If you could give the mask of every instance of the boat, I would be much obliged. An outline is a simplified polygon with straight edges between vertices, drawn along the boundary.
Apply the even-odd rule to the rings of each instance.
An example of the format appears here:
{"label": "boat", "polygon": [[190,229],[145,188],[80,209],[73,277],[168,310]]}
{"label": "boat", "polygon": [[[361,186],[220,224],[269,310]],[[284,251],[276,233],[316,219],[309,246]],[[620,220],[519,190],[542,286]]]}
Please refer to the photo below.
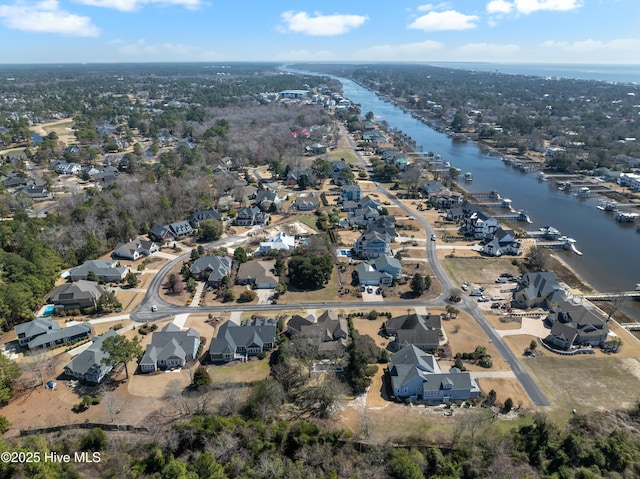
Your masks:
{"label": "boat", "polygon": [[471,181],[473,180],[473,176],[471,172],[466,172],[464,175],[464,181]]}
{"label": "boat", "polygon": [[575,194],[576,197],[583,198],[589,197],[591,192],[589,188],[590,187],[582,187],[578,189],[578,190]]}
{"label": "boat", "polygon": [[544,173],[540,172],[539,171],[537,179],[542,182],[545,182],[549,180],[548,176]]}
{"label": "boat", "polygon": [[640,218],[640,214],[636,213],[620,211],[615,212],[615,218],[617,222],[624,223],[634,223],[639,216]]}
{"label": "boat", "polygon": [[596,207],[598,209],[602,211],[613,211],[617,208],[618,204],[616,201],[607,199],[602,199]]}
{"label": "boat", "polygon": [[558,189],[561,191],[569,191],[571,187],[571,182],[567,181],[563,182],[560,182],[559,185]]}

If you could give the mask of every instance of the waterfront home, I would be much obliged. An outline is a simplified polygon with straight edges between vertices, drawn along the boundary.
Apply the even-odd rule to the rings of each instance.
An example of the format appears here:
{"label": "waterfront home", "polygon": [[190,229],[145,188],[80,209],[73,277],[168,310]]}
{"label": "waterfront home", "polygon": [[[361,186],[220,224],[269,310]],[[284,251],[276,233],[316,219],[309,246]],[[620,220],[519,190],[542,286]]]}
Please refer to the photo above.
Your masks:
{"label": "waterfront home", "polygon": [[390,367],[386,371],[394,396],[401,400],[408,399],[424,401],[428,404],[438,405],[478,397],[480,390],[476,382],[471,376],[469,372],[462,372],[456,368],[451,368],[450,373],[442,373],[435,357],[426,353],[414,345],[408,345],[392,355]]}
{"label": "waterfront home", "polygon": [[606,318],[595,309],[588,309],[582,305],[577,305],[564,301],[550,309],[544,323],[551,328],[550,333],[544,341],[551,346],[560,349],[569,350],[575,346],[585,346],[604,347],[609,331]]}
{"label": "waterfront home", "polygon": [[551,308],[556,306],[560,303],[565,300],[566,294],[562,289],[554,273],[552,272],[538,272],[534,273],[528,273],[522,276],[513,294],[512,305],[518,308],[525,309],[537,307]]}
{"label": "waterfront home", "polygon": [[522,244],[515,239],[515,234],[513,230],[505,230],[500,227],[482,242],[482,252],[489,256],[514,255],[522,255]]}
{"label": "waterfront home", "polygon": [[463,227],[463,232],[465,235],[469,235],[476,239],[482,239],[495,232],[496,229],[500,226],[498,221],[496,218],[484,211],[479,210],[472,213],[467,217],[465,219],[465,224]]}

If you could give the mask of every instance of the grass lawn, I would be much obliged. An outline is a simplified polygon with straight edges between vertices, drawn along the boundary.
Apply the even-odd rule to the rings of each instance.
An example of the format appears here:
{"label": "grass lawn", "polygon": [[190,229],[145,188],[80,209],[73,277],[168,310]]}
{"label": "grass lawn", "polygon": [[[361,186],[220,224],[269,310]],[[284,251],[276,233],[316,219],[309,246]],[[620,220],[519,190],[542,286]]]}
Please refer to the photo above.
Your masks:
{"label": "grass lawn", "polygon": [[316,231],[318,230],[317,225],[317,216],[315,215],[300,215],[296,217],[297,220]]}
{"label": "grass lawn", "polygon": [[582,413],[597,409],[615,410],[630,407],[636,404],[640,393],[640,360],[636,358],[617,357],[613,355],[605,357],[595,357],[591,355],[584,355],[577,357],[561,357],[549,355],[543,357],[520,362],[531,374],[551,403],[553,408],[550,414],[554,420],[567,419],[574,408]]}
{"label": "grass lawn", "polygon": [[360,161],[356,153],[351,149],[337,149],[327,153],[327,160],[331,161],[343,159],[350,164],[359,164]]}
{"label": "grass lawn", "polygon": [[262,360],[253,359],[247,362],[232,362],[227,364],[212,366],[207,368],[213,383],[221,384],[234,383],[243,383],[257,381],[265,379],[269,376],[270,371],[269,366],[269,358]]}
{"label": "grass lawn", "polygon": [[[323,302],[335,301],[338,297],[337,276],[337,271],[335,267],[332,272],[331,279],[325,287],[321,289],[313,291],[287,291],[286,294],[278,299],[278,303],[283,304],[297,304]],[[343,299],[348,297],[346,295]]]}
{"label": "grass lawn", "polygon": [[511,258],[492,258],[490,259],[476,256],[468,258],[446,258],[441,262],[449,276],[458,284],[467,281],[477,284],[494,284],[496,278],[503,273],[510,273],[514,275],[518,275],[519,271],[517,267],[511,263]]}

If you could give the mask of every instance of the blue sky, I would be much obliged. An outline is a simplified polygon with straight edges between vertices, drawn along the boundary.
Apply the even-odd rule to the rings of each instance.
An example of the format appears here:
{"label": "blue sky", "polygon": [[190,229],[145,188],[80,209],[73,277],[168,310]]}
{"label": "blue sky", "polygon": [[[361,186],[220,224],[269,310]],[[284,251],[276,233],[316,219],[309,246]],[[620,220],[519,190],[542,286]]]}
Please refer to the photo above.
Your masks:
{"label": "blue sky", "polygon": [[0,63],[208,61],[213,62],[253,61],[396,61],[431,62],[454,61],[640,64],[640,0],[453,0],[441,3],[380,0],[269,1],[255,0],[0,0]]}

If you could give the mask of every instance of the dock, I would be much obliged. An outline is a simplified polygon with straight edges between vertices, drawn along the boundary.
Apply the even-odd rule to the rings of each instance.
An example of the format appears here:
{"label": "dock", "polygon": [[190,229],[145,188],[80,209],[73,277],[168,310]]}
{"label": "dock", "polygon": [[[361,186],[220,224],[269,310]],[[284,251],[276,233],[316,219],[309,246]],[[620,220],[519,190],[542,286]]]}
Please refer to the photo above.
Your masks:
{"label": "dock", "polygon": [[515,222],[523,222],[532,223],[532,222],[527,213],[521,210],[513,214],[499,215],[495,215],[494,217],[499,220]]}
{"label": "dock", "polygon": [[576,248],[575,244],[575,240],[571,238],[567,238],[565,239],[560,239],[553,241],[543,241],[535,240],[536,246],[542,247],[550,249],[559,249],[570,250],[580,257],[583,253]]}
{"label": "dock", "polygon": [[590,300],[609,301],[614,300],[621,297],[628,298],[640,299],[640,291],[635,290],[633,291],[622,292],[610,293],[603,293],[585,294],[579,297]]}

